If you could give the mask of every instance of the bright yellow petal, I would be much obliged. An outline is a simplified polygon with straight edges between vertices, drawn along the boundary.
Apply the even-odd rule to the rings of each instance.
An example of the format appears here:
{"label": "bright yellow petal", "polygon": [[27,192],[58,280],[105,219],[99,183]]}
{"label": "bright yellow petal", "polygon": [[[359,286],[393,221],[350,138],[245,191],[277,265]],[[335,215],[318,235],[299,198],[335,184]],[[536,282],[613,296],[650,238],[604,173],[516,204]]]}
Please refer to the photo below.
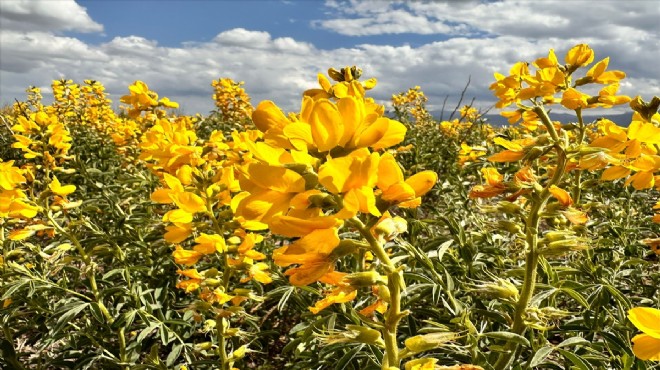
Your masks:
{"label": "bright yellow petal", "polygon": [[312,114],[310,123],[312,136],[314,143],[320,152],[328,151],[338,145],[343,133],[343,121],[336,105],[324,99],[316,102],[314,106],[314,110]]}
{"label": "bright yellow petal", "polygon": [[384,190],[395,184],[399,183],[404,181],[403,173],[399,165],[393,155],[389,153],[386,153],[381,156],[378,167],[378,176],[377,185],[380,189]]}
{"label": "bright yellow petal", "polygon": [[405,180],[405,183],[412,187],[414,189],[416,197],[419,197],[427,193],[437,183],[438,179],[437,175],[434,171],[426,170],[418,173],[412,176]]}
{"label": "bright yellow petal", "polygon": [[178,207],[188,213],[193,214],[199,212],[206,212],[206,205],[203,199],[199,196],[195,194],[187,192],[182,193],[178,193],[171,195],[172,199]]}
{"label": "bright yellow petal", "polygon": [[189,237],[192,233],[192,224],[178,224],[176,225],[170,225],[165,228],[167,232],[163,235],[165,240],[171,243],[179,243],[183,241]]}
{"label": "bright yellow petal", "polygon": [[167,212],[163,217],[163,222],[181,223],[186,224],[191,223],[193,219],[193,215],[181,209],[172,210]]}
{"label": "bright yellow petal", "polygon": [[255,110],[252,115],[252,119],[255,125],[260,131],[265,132],[271,128],[282,129],[291,122],[288,119],[280,109],[271,101],[262,101]]}
{"label": "bright yellow petal", "polygon": [[646,334],[640,334],[632,338],[633,346],[633,351],[636,356],[641,359],[647,361],[647,360],[654,361],[660,361],[660,339],[652,337]]}
{"label": "bright yellow petal", "polygon": [[352,142],[357,129],[361,126],[365,118],[365,109],[363,101],[359,101],[353,97],[349,96],[339,100],[337,103],[337,107],[342,118],[343,128],[343,132],[338,145],[345,147]]}
{"label": "bright yellow petal", "polygon": [[291,237],[301,237],[308,234],[317,229],[329,229],[337,226],[342,223],[334,217],[328,216],[324,216],[308,219],[303,219],[287,216],[278,216],[273,219],[270,225],[271,232],[281,235]]}
{"label": "bright yellow petal", "polygon": [[628,319],[634,324],[636,328],[654,338],[660,339],[660,310],[658,309],[646,307],[637,307],[628,311]]}
{"label": "bright yellow petal", "polygon": [[563,189],[560,188],[555,185],[552,185],[548,190],[559,202],[562,206],[567,207],[573,204],[573,202],[572,198],[568,192]]}
{"label": "bright yellow petal", "polygon": [[603,172],[601,176],[601,180],[608,181],[612,181],[625,177],[629,175],[631,171],[628,169],[624,167],[620,166],[615,166],[608,168],[604,171]]}
{"label": "bright yellow petal", "polygon": [[305,191],[305,181],[303,177],[294,171],[283,167],[277,167],[259,163],[249,164],[247,172],[250,181],[263,188],[285,193],[297,193]]}
{"label": "bright yellow petal", "polygon": [[525,156],[525,153],[521,151],[516,151],[506,150],[492,155],[487,159],[492,162],[510,162],[517,161],[521,159]]}
{"label": "bright yellow petal", "polygon": [[62,186],[59,180],[54,175],[53,179],[49,185],[50,190],[54,193],[60,196],[64,196],[68,195],[72,193],[76,190],[76,186],[74,185],[68,185]]}

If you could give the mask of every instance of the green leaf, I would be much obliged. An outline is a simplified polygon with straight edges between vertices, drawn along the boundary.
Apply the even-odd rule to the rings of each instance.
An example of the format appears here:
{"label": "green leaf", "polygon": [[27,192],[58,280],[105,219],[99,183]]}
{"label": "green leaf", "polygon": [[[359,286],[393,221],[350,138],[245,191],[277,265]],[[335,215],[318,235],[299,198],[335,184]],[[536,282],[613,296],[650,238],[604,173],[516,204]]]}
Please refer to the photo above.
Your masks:
{"label": "green leaf", "polygon": [[539,365],[546,359],[549,354],[553,352],[554,348],[551,346],[545,346],[537,350],[531,360],[529,365],[530,367],[534,367]]}
{"label": "green leaf", "polygon": [[[53,329],[53,333],[57,333],[61,330],[68,324],[82,311],[89,306],[89,303],[83,303],[79,301],[65,305],[62,309],[58,311],[57,315],[59,315],[56,326]],[[63,313],[59,313],[65,310],[67,311]]]}
{"label": "green leaf", "polygon": [[180,355],[183,348],[183,344],[180,343],[173,346],[171,351],[168,355],[166,359],[166,367],[171,368]]}
{"label": "green leaf", "polygon": [[529,340],[523,336],[514,333],[501,331],[485,333],[481,335],[490,338],[503,340],[511,342],[528,347],[530,346]]}
{"label": "green leaf", "polygon": [[557,345],[555,347],[560,348],[572,346],[578,346],[582,345],[584,346],[588,346],[592,343],[587,340],[581,337],[572,337],[563,341]]}
{"label": "green leaf", "polygon": [[357,346],[349,351],[338,361],[336,366],[335,369],[341,370],[345,369],[352,359],[361,351],[364,346],[364,344],[359,344],[361,345]]}
{"label": "green leaf", "polygon": [[593,370],[593,366],[583,359],[576,354],[563,349],[558,348],[557,351],[560,353],[572,363],[580,370]]}
{"label": "green leaf", "polygon": [[560,288],[561,291],[569,295],[570,296],[586,309],[590,309],[590,306],[586,299],[578,292],[572,289],[568,288]]}

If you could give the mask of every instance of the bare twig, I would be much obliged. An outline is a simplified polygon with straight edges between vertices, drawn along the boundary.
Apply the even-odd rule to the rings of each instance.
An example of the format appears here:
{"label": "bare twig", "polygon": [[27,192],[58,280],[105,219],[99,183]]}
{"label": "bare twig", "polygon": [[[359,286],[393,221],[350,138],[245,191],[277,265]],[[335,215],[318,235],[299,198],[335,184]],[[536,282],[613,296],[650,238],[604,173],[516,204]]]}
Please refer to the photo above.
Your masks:
{"label": "bare twig", "polygon": [[468,80],[464,88],[461,93],[459,100],[456,106],[451,114],[449,118],[449,121],[451,121],[454,115],[455,115],[459,108],[464,98],[466,92],[470,84],[471,80],[471,74],[468,78]]}

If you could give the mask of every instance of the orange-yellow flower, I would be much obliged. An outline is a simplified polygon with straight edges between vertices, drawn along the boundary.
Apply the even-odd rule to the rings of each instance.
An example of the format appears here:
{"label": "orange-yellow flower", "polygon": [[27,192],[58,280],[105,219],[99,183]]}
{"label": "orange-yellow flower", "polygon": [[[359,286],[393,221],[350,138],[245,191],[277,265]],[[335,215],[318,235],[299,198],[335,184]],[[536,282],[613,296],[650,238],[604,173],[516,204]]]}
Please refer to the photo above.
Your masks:
{"label": "orange-yellow flower", "polygon": [[628,317],[638,330],[644,332],[632,338],[633,346],[633,351],[636,356],[643,360],[660,361],[660,310],[654,308],[644,307],[637,307],[628,311]]}
{"label": "orange-yellow flower", "polygon": [[172,254],[175,260],[175,263],[185,265],[192,265],[196,264],[203,255],[203,254],[197,251],[193,250],[186,250],[181,247],[177,245],[174,252]]}
{"label": "orange-yellow flower", "polygon": [[486,185],[477,185],[472,188],[469,194],[469,198],[488,198],[496,196],[505,192],[507,188],[503,182],[504,176],[498,172],[496,168],[491,167],[482,169],[482,173],[487,183]]}
{"label": "orange-yellow flower", "polygon": [[569,193],[565,190],[560,188],[555,185],[552,185],[548,190],[559,202],[562,206],[567,207],[571,206],[573,204],[573,200]]}
{"label": "orange-yellow flower", "polygon": [[299,266],[286,271],[285,275],[290,276],[290,283],[297,286],[307,285],[319,280],[328,273],[334,271],[334,265],[336,257],[331,254],[340,242],[336,228],[327,228],[325,229],[316,229],[304,234],[304,236],[290,245],[278,249],[273,252],[273,259],[277,265],[285,267],[294,264],[298,264]]}
{"label": "orange-yellow flower", "polygon": [[579,44],[570,49],[567,53],[565,57],[565,63],[569,64],[574,68],[576,68],[590,64],[594,58],[594,53],[592,49],[586,44]]}
{"label": "orange-yellow flower", "polygon": [[53,176],[53,179],[49,185],[50,190],[54,193],[60,196],[64,196],[68,195],[72,193],[76,190],[76,186],[74,185],[68,185],[62,186],[57,177]]}
{"label": "orange-yellow flower", "polygon": [[226,251],[226,245],[225,240],[222,236],[215,234],[209,234],[201,233],[201,235],[195,239],[196,244],[193,248],[193,250],[206,255],[212,254],[217,252],[222,253]]}

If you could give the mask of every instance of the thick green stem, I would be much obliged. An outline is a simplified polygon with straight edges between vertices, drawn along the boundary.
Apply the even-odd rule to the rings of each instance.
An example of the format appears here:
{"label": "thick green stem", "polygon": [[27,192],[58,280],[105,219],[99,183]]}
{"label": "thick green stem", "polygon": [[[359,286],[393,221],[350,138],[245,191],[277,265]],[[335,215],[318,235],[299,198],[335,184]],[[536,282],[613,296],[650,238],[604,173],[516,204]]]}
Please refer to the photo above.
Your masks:
{"label": "thick green stem", "polygon": [[121,327],[118,331],[118,335],[120,350],[120,359],[123,365],[122,364],[122,369],[126,370],[130,370],[130,367],[128,363],[128,358],[126,350],[125,328]]}
{"label": "thick green stem", "polygon": [[[229,359],[226,348],[227,346],[225,335],[226,329],[224,324],[223,317],[219,316],[216,319],[216,324],[218,347],[216,353],[220,358],[221,366],[221,370],[230,370],[231,368]],[[233,270],[229,263],[227,254],[223,253],[222,258],[223,262],[222,283],[223,291],[226,293],[228,289],[232,272]],[[222,236],[224,232],[222,225],[216,216],[214,212],[212,200],[208,198],[206,203],[207,213],[211,219],[215,232]]]}
{"label": "thick green stem", "polygon": [[367,227],[358,218],[352,218],[352,223],[369,244],[372,252],[380,261],[383,265],[386,271],[388,280],[388,287],[390,294],[390,299],[388,309],[385,314],[385,320],[382,332],[385,344],[385,352],[382,364],[382,369],[387,370],[393,367],[398,369],[400,365],[399,349],[398,345],[397,334],[398,326],[401,319],[407,315],[407,312],[401,312],[401,295],[404,285],[401,273],[396,267],[389,257],[382,242],[376,239]]}
{"label": "thick green stem", "polygon": [[[543,107],[536,107],[535,111],[542,120],[555,141],[555,151],[557,155],[557,165],[552,177],[541,191],[531,199],[532,207],[526,218],[526,226],[525,230],[527,253],[525,263],[525,273],[523,285],[520,295],[515,307],[511,332],[520,335],[524,334],[526,327],[524,320],[526,311],[535,291],[539,256],[538,245],[539,224],[542,212],[551,196],[549,188],[559,183],[563,177],[566,169],[567,160],[565,150]],[[510,341],[505,345],[504,350],[493,367],[497,370],[505,370],[515,359],[518,348],[518,343]]]}
{"label": "thick green stem", "polygon": [[[586,130],[582,114],[581,108],[575,109],[578,122],[578,133],[576,146],[581,146],[584,141]],[[579,203],[581,195],[581,180],[582,170],[578,168],[575,171],[573,187],[573,192],[572,196],[575,203]]]}

